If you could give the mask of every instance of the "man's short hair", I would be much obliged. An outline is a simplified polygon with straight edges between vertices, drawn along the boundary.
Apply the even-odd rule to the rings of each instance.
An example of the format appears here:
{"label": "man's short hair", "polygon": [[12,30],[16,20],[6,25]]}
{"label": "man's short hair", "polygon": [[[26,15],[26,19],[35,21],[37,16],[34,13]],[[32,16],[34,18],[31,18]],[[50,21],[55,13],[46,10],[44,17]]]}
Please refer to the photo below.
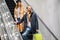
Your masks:
{"label": "man's short hair", "polygon": [[28,9],[28,6],[32,7],[29,5],[25,8]]}

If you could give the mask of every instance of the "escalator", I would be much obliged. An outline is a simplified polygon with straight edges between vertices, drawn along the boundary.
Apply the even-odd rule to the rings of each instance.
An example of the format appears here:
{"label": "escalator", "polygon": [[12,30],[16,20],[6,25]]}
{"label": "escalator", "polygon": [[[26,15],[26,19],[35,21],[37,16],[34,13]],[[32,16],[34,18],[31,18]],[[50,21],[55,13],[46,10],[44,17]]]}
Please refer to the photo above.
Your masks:
{"label": "escalator", "polygon": [[[5,1],[4,0],[0,0],[0,16],[1,16],[0,19],[2,21],[0,22],[0,28],[2,28],[0,29],[1,31],[0,34],[1,34],[1,40],[23,40],[19,32],[15,26],[13,22],[14,21],[12,17],[13,16],[13,9],[14,9],[15,4],[14,1],[11,0],[5,0]],[[43,37],[43,40],[58,40],[57,37],[53,34],[53,32],[51,32],[49,28],[48,29],[44,22],[40,19],[40,17],[37,15],[38,18],[38,21],[39,21],[39,33],[41,33]],[[25,0],[21,0],[24,1],[25,4],[28,6],[29,4]],[[1,26],[2,22],[4,26]],[[9,2],[12,2],[12,3],[9,3]],[[5,2],[6,1],[6,3]],[[6,5],[6,4],[8,4]],[[11,12],[11,14],[10,13]],[[11,15],[12,14],[12,16]],[[1,17],[3,17],[1,18]],[[4,35],[2,36],[2,35]],[[7,7],[8,6],[8,7]],[[9,9],[8,8],[9,8]],[[10,11],[9,11],[10,10]],[[4,36],[5,35],[5,36]]]}

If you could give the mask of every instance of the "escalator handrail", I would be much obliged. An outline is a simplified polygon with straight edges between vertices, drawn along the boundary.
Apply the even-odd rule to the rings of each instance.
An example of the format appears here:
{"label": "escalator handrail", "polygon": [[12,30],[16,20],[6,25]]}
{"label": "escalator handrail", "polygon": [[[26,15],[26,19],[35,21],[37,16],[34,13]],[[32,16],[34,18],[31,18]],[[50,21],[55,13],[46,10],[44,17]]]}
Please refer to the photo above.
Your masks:
{"label": "escalator handrail", "polygon": [[[36,14],[39,19],[45,27],[51,34],[56,40],[58,40],[58,39],[54,34],[48,27],[40,17]],[[27,5],[31,5],[25,0],[23,1],[25,1]],[[36,13],[33,9],[32,7],[32,10]]]}

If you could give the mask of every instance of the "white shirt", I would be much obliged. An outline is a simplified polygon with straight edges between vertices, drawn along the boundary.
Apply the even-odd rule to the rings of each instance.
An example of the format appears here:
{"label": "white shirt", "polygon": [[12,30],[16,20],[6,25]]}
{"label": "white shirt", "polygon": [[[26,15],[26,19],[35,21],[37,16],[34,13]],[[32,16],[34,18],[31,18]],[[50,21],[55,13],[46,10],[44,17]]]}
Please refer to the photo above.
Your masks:
{"label": "white shirt", "polygon": [[18,7],[18,8],[17,11],[18,9],[17,17],[20,18],[20,7]]}
{"label": "white shirt", "polygon": [[31,23],[28,19],[28,16],[27,19],[27,26],[30,27],[31,27]]}

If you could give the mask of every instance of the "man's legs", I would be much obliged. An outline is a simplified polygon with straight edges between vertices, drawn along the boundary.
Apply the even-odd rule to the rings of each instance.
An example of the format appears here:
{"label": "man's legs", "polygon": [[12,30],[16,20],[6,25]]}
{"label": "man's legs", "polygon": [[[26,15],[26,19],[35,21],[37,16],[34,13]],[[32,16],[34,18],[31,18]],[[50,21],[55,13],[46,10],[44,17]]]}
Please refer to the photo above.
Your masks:
{"label": "man's legs", "polygon": [[31,29],[31,28],[28,27],[24,33],[22,34],[23,40],[28,40],[28,37],[27,36]]}

